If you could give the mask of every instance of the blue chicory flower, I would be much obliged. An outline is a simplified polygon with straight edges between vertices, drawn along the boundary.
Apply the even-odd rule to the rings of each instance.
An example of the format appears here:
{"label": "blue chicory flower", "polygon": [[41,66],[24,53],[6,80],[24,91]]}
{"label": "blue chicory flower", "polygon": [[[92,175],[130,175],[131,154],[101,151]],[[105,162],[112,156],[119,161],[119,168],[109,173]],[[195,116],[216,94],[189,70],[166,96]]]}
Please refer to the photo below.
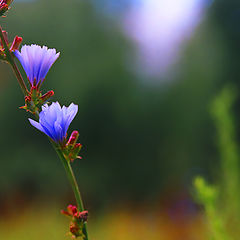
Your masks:
{"label": "blue chicory flower", "polygon": [[56,53],[56,49],[49,49],[45,46],[42,47],[34,44],[30,45],[25,45],[21,48],[21,52],[17,50],[14,53],[15,55],[21,63],[26,73],[31,86],[37,86],[41,85],[45,78],[49,70],[53,64],[57,59],[59,57],[60,53]]}
{"label": "blue chicory flower", "polygon": [[67,135],[67,131],[69,127],[70,124],[76,115],[78,110],[78,106],[72,103],[71,103],[69,107],[67,107],[63,106],[62,109],[60,105],[58,102],[54,102],[49,106],[46,104],[42,106],[42,110],[39,115],[39,122],[37,122],[31,119],[29,119],[30,123],[39,130],[46,134],[48,136],[54,141],[58,143],[63,143]]}

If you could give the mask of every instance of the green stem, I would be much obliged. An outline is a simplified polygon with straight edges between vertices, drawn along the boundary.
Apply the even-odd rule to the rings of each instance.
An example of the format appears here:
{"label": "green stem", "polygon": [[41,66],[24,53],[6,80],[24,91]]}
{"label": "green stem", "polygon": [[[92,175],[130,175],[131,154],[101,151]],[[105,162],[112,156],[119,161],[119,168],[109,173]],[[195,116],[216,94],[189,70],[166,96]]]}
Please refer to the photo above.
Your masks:
{"label": "green stem", "polygon": [[80,211],[84,211],[83,202],[81,198],[80,193],[77,182],[72,169],[69,161],[66,160],[61,150],[57,147],[55,147],[55,149],[57,153],[63,164],[67,174],[68,178],[73,189],[74,194],[76,199],[77,204]]}
{"label": "green stem", "polygon": [[[65,158],[61,150],[58,146],[54,146],[55,149],[58,155],[62,162],[66,172],[68,178],[73,190],[76,200],[79,211],[84,211],[84,207],[83,203],[79,189],[76,179],[71,166],[70,162],[67,160]],[[88,240],[87,224],[85,222],[84,225],[83,232],[85,236],[85,240]]]}
{"label": "green stem", "polygon": [[[69,161],[65,158],[63,154],[61,149],[57,146],[50,140],[53,146],[62,162],[66,172],[71,185],[74,193],[79,211],[84,211],[84,207],[83,203],[79,189],[76,179]],[[4,37],[3,32],[1,26],[0,27],[0,38],[4,48],[4,53],[6,54],[6,58],[8,62],[12,67],[17,79],[20,86],[23,92],[24,96],[27,96],[29,93],[26,86],[24,81],[11,53]],[[87,225],[85,221],[83,229],[83,232],[85,236],[85,240],[89,240],[88,239]],[[37,112],[34,114],[37,120],[39,119],[39,112]]]}
{"label": "green stem", "polygon": [[16,64],[13,57],[5,40],[2,30],[1,25],[0,27],[0,36],[4,49],[4,51],[6,55],[7,60],[10,64],[12,67],[17,79],[20,86],[23,92],[24,96],[28,95],[28,91],[24,81]]}

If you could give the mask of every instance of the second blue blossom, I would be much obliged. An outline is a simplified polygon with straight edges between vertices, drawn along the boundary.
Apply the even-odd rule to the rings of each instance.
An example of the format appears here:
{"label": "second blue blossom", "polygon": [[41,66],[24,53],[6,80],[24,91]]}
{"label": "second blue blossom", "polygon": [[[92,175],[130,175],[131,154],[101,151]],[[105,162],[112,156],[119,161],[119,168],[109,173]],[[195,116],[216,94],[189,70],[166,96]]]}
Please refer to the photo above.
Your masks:
{"label": "second blue blossom", "polygon": [[42,106],[42,110],[39,115],[39,122],[37,122],[31,119],[29,119],[30,123],[39,130],[46,134],[48,136],[54,141],[57,143],[63,143],[66,139],[67,135],[67,131],[69,127],[70,124],[76,115],[78,110],[78,106],[72,103],[69,107],[68,107],[63,106],[62,108],[58,102],[54,102],[49,106],[46,104]]}

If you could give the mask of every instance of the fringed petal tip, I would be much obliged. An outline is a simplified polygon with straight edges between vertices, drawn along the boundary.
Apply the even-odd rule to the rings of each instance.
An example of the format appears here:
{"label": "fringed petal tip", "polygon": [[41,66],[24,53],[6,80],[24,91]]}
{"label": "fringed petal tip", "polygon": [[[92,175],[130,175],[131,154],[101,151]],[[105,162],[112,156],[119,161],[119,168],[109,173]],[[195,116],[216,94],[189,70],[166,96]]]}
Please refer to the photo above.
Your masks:
{"label": "fringed petal tip", "polygon": [[[45,78],[50,68],[60,55],[60,52],[56,53],[56,49],[52,49],[48,48],[45,46],[41,47],[41,46],[34,44],[30,44],[32,45],[23,45],[21,49],[21,52],[17,50],[17,51],[14,52],[15,55],[19,60],[22,65],[31,84],[32,85],[36,84],[37,85],[42,82]],[[36,82],[33,81],[35,80]]]}
{"label": "fringed petal tip", "polygon": [[59,143],[63,142],[66,137],[68,128],[70,124],[76,115],[78,110],[78,106],[72,103],[69,107],[61,106],[58,102],[54,102],[50,105],[46,104],[42,106],[42,110],[39,115],[39,122],[33,121],[35,120],[29,119],[29,120],[32,126],[33,126],[47,135],[54,141]]}

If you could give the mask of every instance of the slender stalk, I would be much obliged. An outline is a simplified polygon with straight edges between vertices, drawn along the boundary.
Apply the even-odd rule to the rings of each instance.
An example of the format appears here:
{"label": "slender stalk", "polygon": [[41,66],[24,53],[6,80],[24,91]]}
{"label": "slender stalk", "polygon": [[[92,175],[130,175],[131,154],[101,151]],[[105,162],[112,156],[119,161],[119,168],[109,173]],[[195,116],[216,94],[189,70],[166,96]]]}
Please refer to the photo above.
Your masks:
{"label": "slender stalk", "polygon": [[[71,166],[70,162],[67,160],[65,158],[61,150],[56,146],[54,146],[55,149],[58,155],[62,162],[66,172],[68,178],[73,190],[77,204],[78,208],[80,211],[84,211],[84,207],[83,203],[79,189],[76,179]],[[85,235],[85,239],[88,240],[87,224],[85,222],[84,225],[83,232]]]}
{"label": "slender stalk", "polygon": [[[69,161],[65,158],[60,148],[57,146],[50,140],[53,146],[62,162],[66,172],[68,178],[73,190],[76,200],[79,211],[84,211],[84,207],[83,203],[79,189],[76,179]],[[4,53],[6,54],[6,58],[12,67],[17,79],[20,86],[23,92],[24,96],[27,96],[29,93],[21,74],[15,62],[11,52],[10,51],[5,39],[3,33],[1,26],[0,27],[0,37],[2,44],[4,48]],[[87,225],[85,221],[83,229],[83,232],[85,236],[85,240],[89,240],[88,239]],[[37,120],[39,119],[39,112],[37,111],[34,115]],[[33,102],[30,103],[33,104]]]}
{"label": "slender stalk", "polygon": [[1,25],[0,27],[0,36],[4,49],[4,51],[6,55],[7,60],[10,64],[12,67],[17,79],[20,86],[23,92],[24,96],[28,95],[28,91],[24,81],[16,64],[13,57],[5,40],[2,30]]}
{"label": "slender stalk", "polygon": [[57,153],[63,164],[66,171],[67,176],[73,189],[74,194],[76,199],[77,204],[80,211],[84,211],[83,202],[81,198],[81,197],[77,182],[72,169],[70,164],[69,161],[67,161],[63,155],[61,150],[59,148],[55,147],[55,149]]}

